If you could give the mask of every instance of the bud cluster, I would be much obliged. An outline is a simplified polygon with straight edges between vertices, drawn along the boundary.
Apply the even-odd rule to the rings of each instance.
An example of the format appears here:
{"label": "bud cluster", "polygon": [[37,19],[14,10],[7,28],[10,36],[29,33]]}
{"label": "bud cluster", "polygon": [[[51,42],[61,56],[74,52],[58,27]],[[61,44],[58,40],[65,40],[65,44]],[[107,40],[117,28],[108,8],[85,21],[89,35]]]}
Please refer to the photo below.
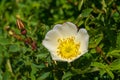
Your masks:
{"label": "bud cluster", "polygon": [[[11,27],[7,26],[6,29],[10,35],[17,39],[17,40],[22,41],[26,44],[25,45],[31,46],[32,50],[36,50],[37,48],[37,44],[35,40],[34,42],[32,38],[27,36],[27,30],[26,30],[24,25],[21,19],[19,18],[17,18],[16,22],[17,26],[21,33],[21,35],[17,34],[11,29],[9,28]],[[25,38],[21,37],[24,36],[25,36]]]}

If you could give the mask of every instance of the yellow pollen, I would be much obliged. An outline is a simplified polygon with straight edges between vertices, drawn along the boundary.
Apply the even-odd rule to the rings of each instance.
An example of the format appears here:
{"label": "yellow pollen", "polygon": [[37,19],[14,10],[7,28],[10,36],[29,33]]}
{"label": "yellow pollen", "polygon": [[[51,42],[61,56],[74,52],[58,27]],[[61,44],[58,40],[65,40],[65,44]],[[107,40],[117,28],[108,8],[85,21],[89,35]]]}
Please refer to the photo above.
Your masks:
{"label": "yellow pollen", "polygon": [[75,38],[74,37],[71,37],[63,39],[58,39],[58,42],[59,44],[57,48],[57,52],[60,57],[64,59],[69,59],[69,60],[74,58],[77,57],[80,53],[79,49],[80,47],[80,43],[75,42]]}

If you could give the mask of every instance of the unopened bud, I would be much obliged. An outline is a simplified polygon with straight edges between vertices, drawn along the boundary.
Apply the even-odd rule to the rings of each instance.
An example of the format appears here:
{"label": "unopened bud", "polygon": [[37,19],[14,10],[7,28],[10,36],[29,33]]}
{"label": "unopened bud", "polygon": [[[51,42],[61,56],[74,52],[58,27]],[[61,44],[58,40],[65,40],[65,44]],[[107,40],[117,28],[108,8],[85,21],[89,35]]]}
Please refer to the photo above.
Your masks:
{"label": "unopened bud", "polygon": [[21,30],[21,34],[24,35],[28,34],[27,33],[27,31],[28,30],[25,29]]}
{"label": "unopened bud", "polygon": [[97,53],[101,53],[101,51],[102,51],[100,47],[99,48],[97,45],[96,50]]}
{"label": "unopened bud", "polygon": [[23,22],[19,19],[17,19],[17,22],[16,22],[19,29],[22,30],[24,29],[24,25]]}
{"label": "unopened bud", "polygon": [[28,45],[32,43],[32,39],[30,38],[26,38],[24,42],[24,43]]}
{"label": "unopened bud", "polygon": [[35,41],[33,41],[31,45],[32,49],[32,50],[36,50],[37,49],[37,45]]}
{"label": "unopened bud", "polygon": [[7,32],[8,30],[9,35],[14,35],[16,33],[12,30],[11,30],[9,26],[7,26],[4,28]]}
{"label": "unopened bud", "polygon": [[9,31],[8,33],[12,36],[13,34],[14,36],[14,31],[10,30]]}

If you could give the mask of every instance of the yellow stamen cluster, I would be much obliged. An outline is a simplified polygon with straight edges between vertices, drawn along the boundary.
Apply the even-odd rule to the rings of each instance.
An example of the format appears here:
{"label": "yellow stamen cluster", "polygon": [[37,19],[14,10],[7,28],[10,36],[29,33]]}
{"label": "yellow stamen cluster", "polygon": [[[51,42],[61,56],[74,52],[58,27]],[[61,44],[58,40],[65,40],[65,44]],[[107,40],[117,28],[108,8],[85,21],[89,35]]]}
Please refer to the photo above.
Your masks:
{"label": "yellow stamen cluster", "polygon": [[80,49],[79,51],[80,45],[80,43],[75,42],[75,37],[70,37],[68,38],[62,39],[58,39],[58,42],[59,44],[57,48],[57,53],[61,58],[71,60],[69,59],[73,59],[73,58],[78,56],[79,54],[80,56]]}

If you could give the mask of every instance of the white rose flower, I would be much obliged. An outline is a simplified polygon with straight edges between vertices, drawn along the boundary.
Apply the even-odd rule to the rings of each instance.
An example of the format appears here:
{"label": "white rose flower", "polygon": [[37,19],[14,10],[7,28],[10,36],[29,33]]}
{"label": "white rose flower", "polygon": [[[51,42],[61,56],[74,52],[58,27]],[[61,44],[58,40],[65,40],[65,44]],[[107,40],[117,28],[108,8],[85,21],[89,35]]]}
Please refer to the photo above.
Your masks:
{"label": "white rose flower", "polygon": [[78,31],[77,26],[70,22],[67,22],[63,24],[59,24],[55,25],[53,29],[48,32],[47,33],[44,40],[43,40],[42,44],[49,50],[53,60],[58,61],[64,61],[71,62],[75,60],[84,54],[88,51],[88,46],[89,36],[86,30],[86,29],[83,28]]}

